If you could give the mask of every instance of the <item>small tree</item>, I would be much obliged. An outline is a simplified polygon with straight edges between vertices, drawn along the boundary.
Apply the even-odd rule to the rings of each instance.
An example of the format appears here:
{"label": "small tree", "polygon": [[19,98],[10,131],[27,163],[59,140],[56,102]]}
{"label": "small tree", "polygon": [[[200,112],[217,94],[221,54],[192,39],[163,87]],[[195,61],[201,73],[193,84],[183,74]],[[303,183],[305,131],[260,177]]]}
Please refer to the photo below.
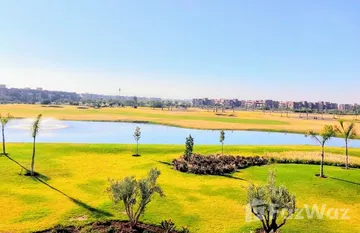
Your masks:
{"label": "small tree", "polygon": [[35,145],[36,143],[36,139],[38,132],[40,128],[40,122],[42,115],[43,114],[39,114],[34,122],[32,126],[32,129],[33,145],[32,159],[31,166],[31,176],[34,176],[34,167],[35,157],[36,149]]}
{"label": "small tree", "polygon": [[[279,229],[286,224],[287,219],[295,212],[296,208],[296,203],[295,196],[290,194],[286,187],[282,186],[275,186],[275,173],[270,171],[268,183],[269,184],[261,186],[250,185],[248,189],[248,200],[252,212],[261,222],[266,233],[275,233]],[[278,221],[282,221],[279,225]]]}
{"label": "small tree", "polygon": [[355,138],[356,134],[355,124],[356,123],[352,122],[346,127],[344,123],[344,120],[340,119],[339,121],[338,119],[339,125],[335,126],[335,129],[336,133],[340,134],[345,140],[345,147],[346,159],[345,166],[347,170],[349,166],[348,147],[348,141],[351,139]]}
{"label": "small tree", "polygon": [[138,100],[137,96],[135,96],[133,97],[134,101],[134,106],[132,107],[137,107],[138,105]]}
{"label": "small tree", "polygon": [[126,213],[129,219],[131,226],[136,226],[138,222],[140,217],[145,211],[146,206],[150,203],[155,193],[158,193],[161,197],[164,196],[162,189],[156,184],[158,178],[161,172],[155,168],[154,168],[149,171],[147,178],[138,181],[133,177],[127,177],[123,180],[119,181],[114,180],[110,180],[110,186],[107,190],[115,204],[122,202],[124,204]]}
{"label": "small tree", "polygon": [[136,149],[136,155],[139,155],[138,148],[139,141],[141,137],[141,132],[139,127],[136,127],[136,128],[133,135],[135,140],[137,144]]}
{"label": "small tree", "polygon": [[332,125],[325,125],[323,129],[322,129],[320,133],[317,133],[313,131],[309,131],[307,135],[305,136],[309,136],[315,140],[320,144],[321,148],[321,155],[320,172],[319,176],[322,177],[324,177],[324,171],[323,173],[324,167],[323,169],[324,165],[325,147],[325,143],[333,137],[335,136],[335,131]]}
{"label": "small tree", "polygon": [[191,135],[190,133],[189,137],[186,138],[186,145],[184,157],[186,161],[189,161],[193,152],[194,140],[192,136]]}
{"label": "small tree", "polygon": [[8,123],[13,117],[8,113],[6,116],[2,116],[0,113],[0,117],[2,132],[2,144],[3,154],[6,155],[5,134],[5,128]]}
{"label": "small tree", "polygon": [[225,137],[225,133],[222,129],[220,132],[220,142],[222,145],[222,156],[223,154],[223,149]]}

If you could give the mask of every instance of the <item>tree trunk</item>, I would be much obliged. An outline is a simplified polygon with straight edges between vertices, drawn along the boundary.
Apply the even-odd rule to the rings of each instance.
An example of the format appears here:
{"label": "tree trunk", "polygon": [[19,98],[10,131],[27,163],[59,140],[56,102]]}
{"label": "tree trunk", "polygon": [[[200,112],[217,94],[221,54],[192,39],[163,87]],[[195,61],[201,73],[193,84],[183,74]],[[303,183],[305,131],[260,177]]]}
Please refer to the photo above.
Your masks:
{"label": "tree trunk", "polygon": [[346,138],[345,142],[346,150],[346,160],[345,165],[347,170],[349,168],[349,164],[348,149],[348,141]]}
{"label": "tree trunk", "polygon": [[5,140],[4,130],[4,126],[2,126],[2,140],[3,154],[6,155]]}
{"label": "tree trunk", "polygon": [[136,154],[139,155],[138,150],[138,141],[137,144]]}
{"label": "tree trunk", "polygon": [[324,164],[324,145],[322,145],[321,161],[320,166],[320,177],[324,177],[324,168],[323,170]]}
{"label": "tree trunk", "polygon": [[33,145],[32,159],[31,166],[31,176],[34,176],[34,167],[35,153],[36,148],[35,147],[35,138],[34,136]]}

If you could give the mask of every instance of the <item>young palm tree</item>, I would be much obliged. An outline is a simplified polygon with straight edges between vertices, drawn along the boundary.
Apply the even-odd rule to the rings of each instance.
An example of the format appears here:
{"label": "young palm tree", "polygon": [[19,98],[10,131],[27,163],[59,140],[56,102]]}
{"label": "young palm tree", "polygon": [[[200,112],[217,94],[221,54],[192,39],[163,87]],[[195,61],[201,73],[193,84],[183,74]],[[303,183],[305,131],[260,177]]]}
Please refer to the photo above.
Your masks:
{"label": "young palm tree", "polygon": [[42,115],[43,114],[39,114],[34,122],[32,126],[32,129],[33,145],[32,159],[31,166],[31,176],[34,176],[34,164],[36,148],[35,149],[36,138],[39,131],[40,126],[40,122]]}
{"label": "young palm tree", "polygon": [[13,117],[8,113],[6,116],[2,116],[0,113],[0,118],[2,130],[2,144],[3,154],[6,155],[5,137],[5,128],[8,123]]}
{"label": "young palm tree", "polygon": [[345,166],[347,170],[349,167],[348,148],[348,142],[349,140],[354,138],[356,135],[355,123],[353,122],[352,122],[346,127],[344,123],[344,120],[341,119],[337,121],[340,124],[335,126],[335,131],[345,139],[345,145],[346,159]]}
{"label": "young palm tree", "polygon": [[325,143],[333,137],[335,136],[335,131],[333,126],[331,125],[325,125],[321,132],[319,133],[317,133],[313,131],[309,131],[307,135],[305,136],[309,136],[317,141],[320,145],[322,150],[321,149],[321,154],[320,173],[320,177],[324,177],[324,170],[323,165],[324,167],[325,146]]}

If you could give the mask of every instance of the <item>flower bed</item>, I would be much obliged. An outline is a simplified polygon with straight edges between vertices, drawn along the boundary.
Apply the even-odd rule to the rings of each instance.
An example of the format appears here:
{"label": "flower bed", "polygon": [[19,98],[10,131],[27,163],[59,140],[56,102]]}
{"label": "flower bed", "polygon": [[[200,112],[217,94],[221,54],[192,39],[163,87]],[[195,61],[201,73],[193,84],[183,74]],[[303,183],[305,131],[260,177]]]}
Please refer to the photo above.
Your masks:
{"label": "flower bed", "polygon": [[[100,233],[165,233],[164,229],[160,226],[151,225],[149,224],[139,223],[134,227],[131,228],[127,221],[107,221],[103,222],[96,222],[84,225],[85,226],[66,226],[58,225],[51,229],[39,231],[33,233],[87,233],[87,232],[91,233],[95,232]],[[167,232],[171,233],[189,233],[186,227],[181,230],[173,230]]]}
{"label": "flower bed", "polygon": [[252,166],[259,166],[268,164],[268,159],[259,156],[253,157],[236,156],[228,155],[210,155],[192,154],[188,162],[183,156],[178,159],[173,160],[173,167],[177,170],[183,172],[206,175],[222,175],[234,172],[238,169],[246,168]]}

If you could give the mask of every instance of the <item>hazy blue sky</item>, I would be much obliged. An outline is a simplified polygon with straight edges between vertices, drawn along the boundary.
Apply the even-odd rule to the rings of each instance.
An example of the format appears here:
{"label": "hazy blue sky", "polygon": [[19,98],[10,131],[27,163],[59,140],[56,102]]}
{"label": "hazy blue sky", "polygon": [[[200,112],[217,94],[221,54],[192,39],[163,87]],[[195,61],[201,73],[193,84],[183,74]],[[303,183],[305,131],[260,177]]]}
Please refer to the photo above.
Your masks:
{"label": "hazy blue sky", "polygon": [[305,100],[327,100],[341,102],[360,102],[360,1],[342,0],[337,1],[325,0],[294,0],[272,1],[241,0],[207,1],[187,0],[175,1],[167,0],[127,1],[53,0],[0,0],[0,82],[14,87],[43,87],[47,89],[59,89],[71,91],[116,94],[120,86],[124,95],[154,96],[180,98],[203,97],[251,99]]}

